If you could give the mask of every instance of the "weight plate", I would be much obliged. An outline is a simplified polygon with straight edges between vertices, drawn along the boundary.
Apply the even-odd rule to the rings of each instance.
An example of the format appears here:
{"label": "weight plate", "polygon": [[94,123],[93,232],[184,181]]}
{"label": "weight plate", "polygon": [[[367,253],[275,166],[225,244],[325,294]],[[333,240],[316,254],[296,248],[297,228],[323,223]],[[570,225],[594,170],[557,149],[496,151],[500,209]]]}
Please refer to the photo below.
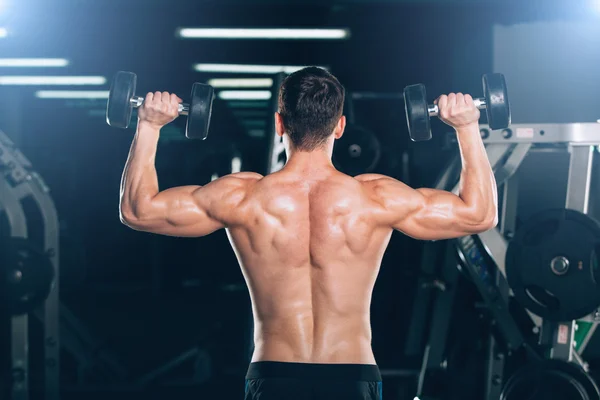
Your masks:
{"label": "weight plate", "polygon": [[419,84],[415,85],[407,86],[404,91],[405,110],[410,138],[414,141],[423,141],[430,140],[432,136],[431,131],[425,85]]}
{"label": "weight plate", "polygon": [[25,238],[12,238],[3,239],[0,256],[0,266],[1,276],[0,287],[4,297],[2,301],[8,305],[8,309],[12,315],[20,315],[28,313],[44,303],[50,292],[54,276],[54,268],[48,256],[36,248]]}
{"label": "weight plate", "polygon": [[372,172],[377,165],[381,155],[381,150],[380,143],[375,134],[370,131],[358,126],[349,124],[341,138],[335,141],[334,147],[333,158],[334,165],[342,172],[352,176],[358,175],[364,173]]}
{"label": "weight plate", "polygon": [[488,120],[488,123],[493,130],[507,128],[511,123],[511,115],[510,104],[508,98],[507,88],[504,76],[498,73],[483,75],[482,80],[484,95],[486,102],[486,112]]}
{"label": "weight plate", "polygon": [[586,316],[600,306],[600,288],[598,284],[598,261],[600,238],[600,226],[596,221],[586,215],[573,210],[560,209],[545,211],[534,216],[517,230],[515,237],[509,244],[506,256],[506,271],[508,283],[521,305],[543,318],[553,321],[570,321]]}
{"label": "weight plate", "polygon": [[189,112],[186,127],[186,137],[190,139],[199,139],[203,140],[207,138],[212,111],[212,106],[214,98],[214,88],[209,85],[199,83],[195,83],[192,88],[190,109]]}
{"label": "weight plate", "polygon": [[525,366],[512,375],[503,388],[500,400],[600,400],[600,392],[594,380],[578,365],[558,360],[545,360]]}
{"label": "weight plate", "polygon": [[127,128],[130,124],[133,108],[130,102],[135,93],[136,88],[137,76],[131,72],[120,71],[115,76],[111,84],[107,105],[106,120],[110,126],[120,128]]}

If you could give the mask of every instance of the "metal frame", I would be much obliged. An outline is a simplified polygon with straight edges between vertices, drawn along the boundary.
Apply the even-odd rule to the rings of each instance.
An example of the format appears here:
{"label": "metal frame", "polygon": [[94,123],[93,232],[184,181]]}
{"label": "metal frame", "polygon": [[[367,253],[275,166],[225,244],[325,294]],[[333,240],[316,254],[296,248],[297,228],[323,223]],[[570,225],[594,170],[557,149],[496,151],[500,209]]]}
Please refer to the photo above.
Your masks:
{"label": "metal frame", "polygon": [[[600,143],[600,133],[598,133],[597,143],[589,143],[590,138],[586,138],[587,143],[569,143],[570,160],[566,201],[565,208],[572,209],[587,214],[589,203],[593,157],[595,153],[594,149],[594,145]],[[554,359],[559,359],[570,362],[581,360],[578,358],[574,358],[574,341],[575,321],[567,323],[552,324],[548,323],[543,325],[547,329],[551,330],[551,344],[550,357]],[[584,345],[579,349],[582,353],[594,332],[595,334],[598,322],[594,322],[584,341]],[[595,124],[596,128],[597,126],[600,132],[600,124]]]}
{"label": "metal frame", "polygon": [[573,146],[582,146],[596,145],[600,143],[600,123],[574,123],[572,124],[513,124],[509,128],[501,130],[492,130],[488,125],[481,125],[480,129],[485,144],[516,143],[554,144],[559,143],[568,143]]}
{"label": "metal frame", "polygon": [[[600,142],[600,124],[590,123],[578,124],[524,124],[514,125],[504,130],[492,131],[487,127],[480,128],[485,142],[489,147],[503,143],[518,143],[518,146],[529,145],[539,145],[564,144],[570,153],[570,162],[565,207],[584,213],[588,213],[594,147]],[[594,323],[579,349],[579,354],[575,353],[574,340],[575,321],[560,323],[555,323],[544,321],[530,313],[536,326],[540,327],[540,343],[549,347],[549,358],[564,360],[568,362],[575,362],[585,367],[585,363],[580,356],[596,329],[598,324],[597,320],[600,312],[597,311],[585,319]],[[505,186],[500,231],[509,237],[514,231],[514,217],[517,201],[515,184],[509,180]],[[489,242],[486,238],[489,233],[479,235],[483,242]],[[515,170],[519,163],[512,166]]]}
{"label": "metal frame", "polygon": [[[59,245],[58,219],[53,201],[49,194],[49,190],[42,179],[33,169],[31,164],[4,133],[0,131],[0,166],[5,172],[0,183],[0,203],[2,211],[8,216],[10,236],[28,239],[27,220],[21,201],[26,198],[33,199],[42,216],[43,230],[43,249],[48,256],[55,270],[55,280],[41,315],[44,333],[44,385],[42,391],[44,400],[59,400],[60,345],[59,338]],[[12,370],[13,379],[10,397],[15,400],[28,400],[32,391],[38,392],[30,387],[28,343],[29,315],[12,317],[11,326]]]}
{"label": "metal frame", "polygon": [[[600,124],[584,123],[580,124],[517,124],[503,130],[493,130],[483,124],[480,129],[490,162],[493,167],[498,186],[503,186],[499,227],[481,234],[456,240],[457,247],[465,265],[492,313],[496,326],[504,333],[509,349],[524,345],[525,341],[516,323],[508,311],[509,288],[505,278],[505,256],[509,239],[514,235],[518,197],[518,179],[514,174],[527,154],[536,146],[546,147],[559,145],[559,149],[567,149],[571,154],[566,207],[587,213],[589,204],[591,169],[595,147],[600,141]],[[549,357],[576,362],[585,367],[585,363],[573,347],[575,323],[551,324],[530,313],[534,326],[540,328],[540,339],[550,347]],[[487,346],[488,361],[486,367],[485,400],[497,400],[501,394],[505,356],[498,349],[496,339],[491,335]],[[580,349],[580,354],[596,329],[600,316],[600,309],[585,319],[594,323]],[[495,269],[488,266],[493,276],[488,278],[487,285],[481,276],[483,266],[477,264],[486,260],[494,262]],[[449,167],[441,176],[438,182],[444,182],[444,187],[452,179]],[[430,348],[426,347],[425,363],[429,357]],[[450,141],[456,141],[456,134],[451,134]],[[451,192],[458,193],[458,184]],[[417,303],[414,310],[424,307]]]}
{"label": "metal frame", "polygon": [[[12,317],[10,322],[11,338],[11,362],[14,382],[11,389],[10,400],[28,400],[31,394],[40,392],[43,400],[58,400],[60,395],[60,353],[61,347],[69,352],[78,362],[81,369],[92,365],[96,368],[115,380],[123,380],[128,371],[114,357],[104,350],[98,350],[99,342],[88,332],[59,300],[59,226],[57,213],[48,188],[41,177],[34,171],[31,164],[4,133],[0,130],[0,168],[4,173],[0,182],[0,209],[8,218],[10,237],[28,238],[27,216],[21,202],[24,198],[31,198],[37,207],[42,218],[43,230],[43,249],[50,259],[55,271],[55,281],[43,308],[29,315]],[[28,333],[30,317],[35,317],[42,321],[44,337],[43,349],[44,381],[42,388],[32,388],[29,379],[29,342]]]}
{"label": "metal frame", "polygon": [[[525,157],[530,148],[529,144],[518,144],[501,169],[495,171],[496,180],[503,183],[503,190],[500,207],[500,225],[498,230],[494,230],[495,236],[489,235],[484,239],[480,238],[483,243],[491,243],[495,241],[497,245],[487,245],[489,251],[501,247],[504,251],[506,247],[505,237],[510,239],[515,231],[518,195],[518,176],[514,173]],[[489,400],[495,400],[500,398],[504,379],[505,356],[494,335],[489,335],[487,343],[487,358],[485,368],[484,399]],[[505,251],[501,255],[501,260],[495,257],[498,267],[496,274],[496,280],[501,298],[508,303],[510,290],[505,277]]]}

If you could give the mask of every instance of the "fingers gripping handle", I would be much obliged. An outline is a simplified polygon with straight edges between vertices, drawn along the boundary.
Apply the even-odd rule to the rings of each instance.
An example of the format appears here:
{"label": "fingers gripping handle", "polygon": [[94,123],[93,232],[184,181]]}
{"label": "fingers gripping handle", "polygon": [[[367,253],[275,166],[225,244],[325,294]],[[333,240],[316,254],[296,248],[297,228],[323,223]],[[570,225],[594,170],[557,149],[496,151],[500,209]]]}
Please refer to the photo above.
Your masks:
{"label": "fingers gripping handle", "polygon": [[[142,106],[144,102],[144,97],[135,96],[130,99],[130,102],[133,108],[138,108]],[[184,103],[180,103],[178,106],[178,111],[179,115],[188,115],[190,107],[189,104]]]}
{"label": "fingers gripping handle", "polygon": [[[428,110],[429,116],[433,117],[439,115],[439,110],[438,105],[434,104],[432,105],[428,105]],[[473,100],[475,106],[479,109],[486,109],[487,105],[485,99],[481,98],[477,98]]]}

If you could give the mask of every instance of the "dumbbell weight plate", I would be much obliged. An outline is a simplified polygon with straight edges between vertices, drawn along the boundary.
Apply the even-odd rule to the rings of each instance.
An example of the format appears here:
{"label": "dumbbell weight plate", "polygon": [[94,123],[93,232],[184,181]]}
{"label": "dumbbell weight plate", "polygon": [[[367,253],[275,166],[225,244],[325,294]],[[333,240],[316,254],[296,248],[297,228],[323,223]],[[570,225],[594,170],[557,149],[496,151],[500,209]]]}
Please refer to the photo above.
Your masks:
{"label": "dumbbell weight plate", "polygon": [[45,253],[31,244],[28,240],[23,238],[11,237],[2,240],[0,244],[1,251],[0,256],[0,287],[2,291],[0,298],[8,307],[9,312],[13,315],[22,315],[31,312],[36,308],[42,305],[50,293],[55,275],[54,268],[50,259]]}
{"label": "dumbbell weight plate", "polygon": [[598,265],[600,260],[600,224],[592,218],[575,210],[565,209],[549,209],[536,214],[522,224],[509,244],[506,254],[506,275],[508,283],[514,294],[515,299],[524,307],[545,320],[559,322],[576,320],[590,314],[600,306],[600,290]]}
{"label": "dumbbell weight plate", "polygon": [[583,400],[600,400],[600,391],[594,379],[582,368],[578,365],[560,360],[543,360],[528,364],[515,372],[505,384],[500,397],[501,400],[550,400],[554,399]]}
{"label": "dumbbell weight plate", "polygon": [[381,154],[381,146],[379,140],[373,132],[352,124],[348,124],[344,134],[341,138],[335,141],[333,155],[333,161],[335,166],[342,172],[351,176],[365,173],[372,172],[379,162]]}
{"label": "dumbbell weight plate", "polygon": [[493,74],[487,74],[482,77],[482,81],[484,93],[484,97],[486,101],[486,110],[489,126],[490,124],[491,129],[503,129],[507,127],[511,124],[511,114],[507,91],[507,88],[504,76],[498,73]]}
{"label": "dumbbell weight plate", "polygon": [[423,141],[430,140],[432,136],[431,131],[426,94],[425,86],[421,84],[414,85],[408,86],[404,89],[404,94],[405,108],[410,138],[414,141]]}
{"label": "dumbbell weight plate", "polygon": [[192,88],[191,100],[186,129],[186,137],[190,139],[199,139],[204,140],[208,135],[209,128],[212,111],[212,106],[214,98],[214,88],[209,85],[199,83],[195,83]]}
{"label": "dumbbell weight plate", "polygon": [[111,85],[107,107],[106,119],[108,124],[113,127],[122,128],[127,128],[130,123],[133,108],[130,102],[135,93],[137,80],[137,76],[131,72],[120,71],[114,77]]}

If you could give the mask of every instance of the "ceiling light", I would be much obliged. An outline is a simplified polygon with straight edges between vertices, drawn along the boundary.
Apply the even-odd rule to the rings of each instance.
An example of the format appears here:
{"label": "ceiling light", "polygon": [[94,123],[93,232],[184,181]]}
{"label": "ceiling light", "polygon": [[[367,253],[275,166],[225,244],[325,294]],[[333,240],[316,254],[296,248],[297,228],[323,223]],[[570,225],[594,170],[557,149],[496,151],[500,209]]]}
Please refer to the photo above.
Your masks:
{"label": "ceiling light", "polygon": [[0,76],[0,85],[102,85],[106,84],[106,78],[101,76]]}
{"label": "ceiling light", "polygon": [[238,79],[217,78],[215,79],[210,79],[207,83],[215,88],[268,88],[272,87],[273,83],[273,79],[267,78],[262,79],[258,78]]}
{"label": "ceiling light", "polygon": [[34,94],[37,98],[46,99],[108,99],[109,95],[109,91],[38,91]]}
{"label": "ceiling light", "polygon": [[195,64],[194,69],[199,72],[237,73],[264,74],[274,74],[282,72],[290,74],[306,67],[304,66],[296,66],[274,65],[258,65],[236,64]]}
{"label": "ceiling light", "polygon": [[48,58],[0,58],[0,67],[65,67],[69,65],[69,61],[65,59],[53,58],[54,59]]}
{"label": "ceiling light", "polygon": [[218,97],[223,100],[270,100],[272,95],[271,91],[237,91],[231,90],[229,91],[222,91],[218,93]]}
{"label": "ceiling light", "polygon": [[179,37],[183,38],[206,39],[276,39],[299,40],[338,40],[347,39],[350,35],[349,29],[304,29],[282,28],[180,28],[177,33]]}

